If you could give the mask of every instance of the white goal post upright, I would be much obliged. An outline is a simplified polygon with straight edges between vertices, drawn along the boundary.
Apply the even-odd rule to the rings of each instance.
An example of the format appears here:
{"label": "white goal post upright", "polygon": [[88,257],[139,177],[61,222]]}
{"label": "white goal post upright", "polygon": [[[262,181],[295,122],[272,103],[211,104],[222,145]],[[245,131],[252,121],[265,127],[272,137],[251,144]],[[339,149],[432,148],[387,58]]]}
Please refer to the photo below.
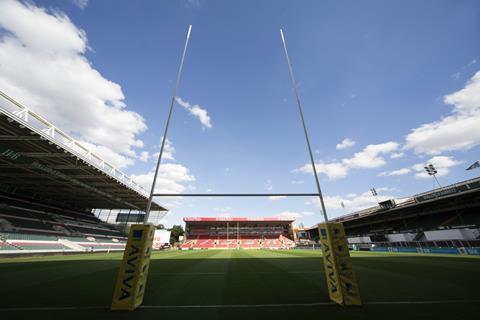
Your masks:
{"label": "white goal post upright", "polygon": [[282,29],[280,29],[280,33],[287,62],[288,66],[292,89],[294,93],[298,110],[300,115],[302,125],[305,139],[309,155],[317,189],[317,190],[325,223],[328,223],[328,218],[321,189],[314,160],[309,138],[308,133],[306,126],[303,112],[300,99],[298,94],[296,81],[295,80],[291,63],[286,44],[285,38]]}
{"label": "white goal post upright", "polygon": [[162,140],[153,180],[145,213],[143,224],[133,224],[130,229],[126,246],[120,268],[118,273],[111,306],[111,310],[127,310],[132,311],[142,304],[144,296],[147,280],[155,229],[154,224],[148,224],[148,221],[158,172],[164,149],[177,91],[180,81],[187,48],[192,26],[190,25],[188,30],[181,60],[174,89]]}
{"label": "white goal post upright", "polygon": [[151,205],[153,200],[154,192],[155,187],[158,173],[161,162],[167,136],[170,122],[172,115],[176,97],[177,92],[181,78],[184,62],[189,41],[192,28],[192,25],[189,25],[187,33],[183,51],[177,75],[175,86],[173,92],[166,123],[160,149],[159,155],[157,161],[155,172],[149,196],[144,219],[144,224],[148,223],[149,214],[150,216]]}
{"label": "white goal post upright", "polygon": [[361,305],[357,282],[352,267],[346,236],[342,223],[329,223],[328,218],[312,152],[301,104],[285,39],[282,28],[280,33],[288,66],[292,89],[294,93],[303,128],[306,143],[316,184],[324,220],[324,223],[318,225],[319,229],[319,239],[323,255],[324,267],[330,299],[336,303],[343,305]]}

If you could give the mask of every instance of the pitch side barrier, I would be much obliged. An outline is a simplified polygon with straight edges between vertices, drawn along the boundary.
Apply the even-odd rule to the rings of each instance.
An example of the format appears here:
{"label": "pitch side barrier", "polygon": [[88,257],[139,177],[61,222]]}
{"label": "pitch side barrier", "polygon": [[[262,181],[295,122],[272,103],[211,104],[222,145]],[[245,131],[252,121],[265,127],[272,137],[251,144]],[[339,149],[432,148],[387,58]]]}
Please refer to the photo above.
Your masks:
{"label": "pitch side barrier", "polygon": [[369,250],[373,252],[382,252],[405,253],[424,253],[437,254],[470,255],[480,255],[480,248],[478,247],[418,247],[374,247]]}
{"label": "pitch side barrier", "polygon": [[[155,194],[154,190],[160,166],[177,93],[181,77],[192,26],[190,25],[187,33],[168,113],[149,197],[146,210],[143,229],[141,225],[132,225],[119,274],[112,304],[112,310],[133,310],[142,303],[145,286],[152,243],[149,237],[141,238],[150,234],[152,226],[147,225],[151,206],[154,196],[177,196],[216,197],[229,196],[237,197],[278,196],[318,196],[321,206],[321,210],[325,223],[319,226],[327,281],[330,299],[336,303],[345,306],[361,304],[358,288],[352,268],[343,226],[341,223],[329,223],[311,146],[303,112],[283,31],[279,29],[287,64],[290,80],[302,126],[306,145],[316,186],[317,193],[294,193],[272,194],[258,193],[228,194],[224,193],[214,194]],[[143,236],[138,238],[140,231]]]}

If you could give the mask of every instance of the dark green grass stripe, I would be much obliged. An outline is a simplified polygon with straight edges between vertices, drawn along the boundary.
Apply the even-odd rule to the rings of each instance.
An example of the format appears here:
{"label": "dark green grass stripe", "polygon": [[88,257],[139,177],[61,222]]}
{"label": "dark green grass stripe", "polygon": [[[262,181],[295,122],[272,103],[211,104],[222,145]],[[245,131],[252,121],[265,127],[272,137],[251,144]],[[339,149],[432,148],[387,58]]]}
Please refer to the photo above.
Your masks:
{"label": "dark green grass stripe", "polygon": [[[90,254],[75,256],[10,259],[5,263],[0,263],[1,293],[0,305],[2,316],[13,316],[33,315],[35,308],[53,307],[73,309],[41,311],[42,319],[47,318],[53,311],[56,317],[99,318],[126,318],[131,319],[148,314],[149,318],[177,317],[205,319],[220,319],[271,318],[280,319],[311,315],[317,310],[336,318],[351,318],[368,319],[386,317],[390,319],[414,318],[418,315],[438,319],[453,319],[452,315],[476,315],[480,304],[480,279],[477,274],[480,269],[480,258],[428,255],[392,254],[352,252],[353,266],[360,284],[360,293],[367,306],[361,308],[341,308],[330,304],[326,290],[321,251],[301,250],[270,251],[260,250],[202,250],[198,251],[168,251],[153,253],[144,304],[159,309],[141,309],[134,313],[111,313],[108,309],[122,254]],[[247,307],[233,307],[238,305],[258,306],[253,317]],[[319,304],[317,309],[307,304]],[[196,310],[184,306],[199,306]],[[214,305],[231,307],[209,307]],[[287,305],[297,306],[280,308]]]}
{"label": "dark green grass stripe", "polygon": [[[213,305],[143,305],[138,307],[138,309],[196,309],[227,308],[277,308],[300,307],[312,307],[337,305],[333,302],[312,302],[310,303],[278,303],[256,304],[235,304]],[[480,300],[429,300],[427,301],[375,301],[365,302],[362,304],[366,306],[371,305],[422,305],[451,304],[473,304],[480,303]],[[24,308],[20,307],[6,308],[0,308],[0,312],[21,311],[44,311],[85,310],[105,310],[111,308],[108,306],[84,306],[80,307],[72,306],[61,306],[57,307],[28,307]]]}

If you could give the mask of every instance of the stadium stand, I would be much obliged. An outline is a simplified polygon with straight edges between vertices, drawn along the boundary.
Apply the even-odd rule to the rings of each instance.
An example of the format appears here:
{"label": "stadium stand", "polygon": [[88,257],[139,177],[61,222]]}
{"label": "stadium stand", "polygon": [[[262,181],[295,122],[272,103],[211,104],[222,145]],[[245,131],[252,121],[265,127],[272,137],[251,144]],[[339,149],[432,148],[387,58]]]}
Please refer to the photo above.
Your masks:
{"label": "stadium stand", "polygon": [[[480,186],[480,177],[421,193],[408,198],[388,202],[392,204],[386,207],[381,205],[349,214],[332,220],[336,222],[342,222],[350,244],[353,248],[366,250],[383,251],[453,253],[459,253],[480,254]],[[316,226],[305,229],[308,240],[318,241],[318,230]]]}
{"label": "stadium stand", "polygon": [[5,223],[1,224],[2,231],[11,231],[27,233],[81,236],[112,236],[123,237],[122,233],[109,224],[105,223],[87,212],[83,212],[70,209],[60,208],[37,201],[28,201],[24,198],[11,196],[0,192],[0,198],[1,204],[0,217]]}
{"label": "stadium stand", "polygon": [[[126,175],[39,115],[0,91],[0,254],[50,252],[73,252],[123,250],[126,238],[123,228],[102,221],[92,213],[94,209],[104,209],[144,211],[147,203],[147,192]],[[151,207],[153,211],[166,211],[163,207],[154,202]]]}
{"label": "stadium stand", "polygon": [[57,207],[40,202],[25,199],[21,197],[14,197],[0,192],[1,207],[0,212],[0,239],[2,243],[2,253],[67,252],[86,252],[123,250],[126,242],[126,236],[113,225],[104,222],[87,212],[83,212],[72,209]]}
{"label": "stadium stand", "polygon": [[188,250],[191,249],[289,249],[295,247],[295,242],[292,240],[293,236],[292,226],[293,220],[289,219],[271,218],[184,218],[186,225],[185,229],[186,231],[185,240],[180,249]]}
{"label": "stadium stand", "polygon": [[66,237],[53,235],[49,236],[41,235],[17,233],[10,233],[0,232],[0,242],[2,253],[19,254],[42,252],[42,253],[55,252],[87,252],[123,250],[126,242],[126,238],[118,239],[94,238],[90,237],[86,238],[82,237]]}

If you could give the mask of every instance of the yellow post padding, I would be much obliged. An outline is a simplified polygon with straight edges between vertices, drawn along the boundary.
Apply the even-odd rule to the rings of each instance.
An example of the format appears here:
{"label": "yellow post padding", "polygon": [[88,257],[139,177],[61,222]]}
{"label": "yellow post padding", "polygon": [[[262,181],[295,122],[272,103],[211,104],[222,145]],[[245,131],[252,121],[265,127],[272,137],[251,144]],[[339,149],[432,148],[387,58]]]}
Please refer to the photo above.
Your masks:
{"label": "yellow post padding", "polygon": [[323,223],[318,225],[319,229],[320,242],[322,250],[325,272],[330,299],[336,303],[343,305],[361,305],[361,301],[357,282],[353,270],[346,237],[343,225],[340,223],[328,223],[328,231],[327,224]]}
{"label": "yellow post padding", "polygon": [[111,305],[111,310],[133,310],[142,304],[145,290],[151,253],[155,227],[149,224],[135,224],[131,226],[121,265],[119,271]]}

